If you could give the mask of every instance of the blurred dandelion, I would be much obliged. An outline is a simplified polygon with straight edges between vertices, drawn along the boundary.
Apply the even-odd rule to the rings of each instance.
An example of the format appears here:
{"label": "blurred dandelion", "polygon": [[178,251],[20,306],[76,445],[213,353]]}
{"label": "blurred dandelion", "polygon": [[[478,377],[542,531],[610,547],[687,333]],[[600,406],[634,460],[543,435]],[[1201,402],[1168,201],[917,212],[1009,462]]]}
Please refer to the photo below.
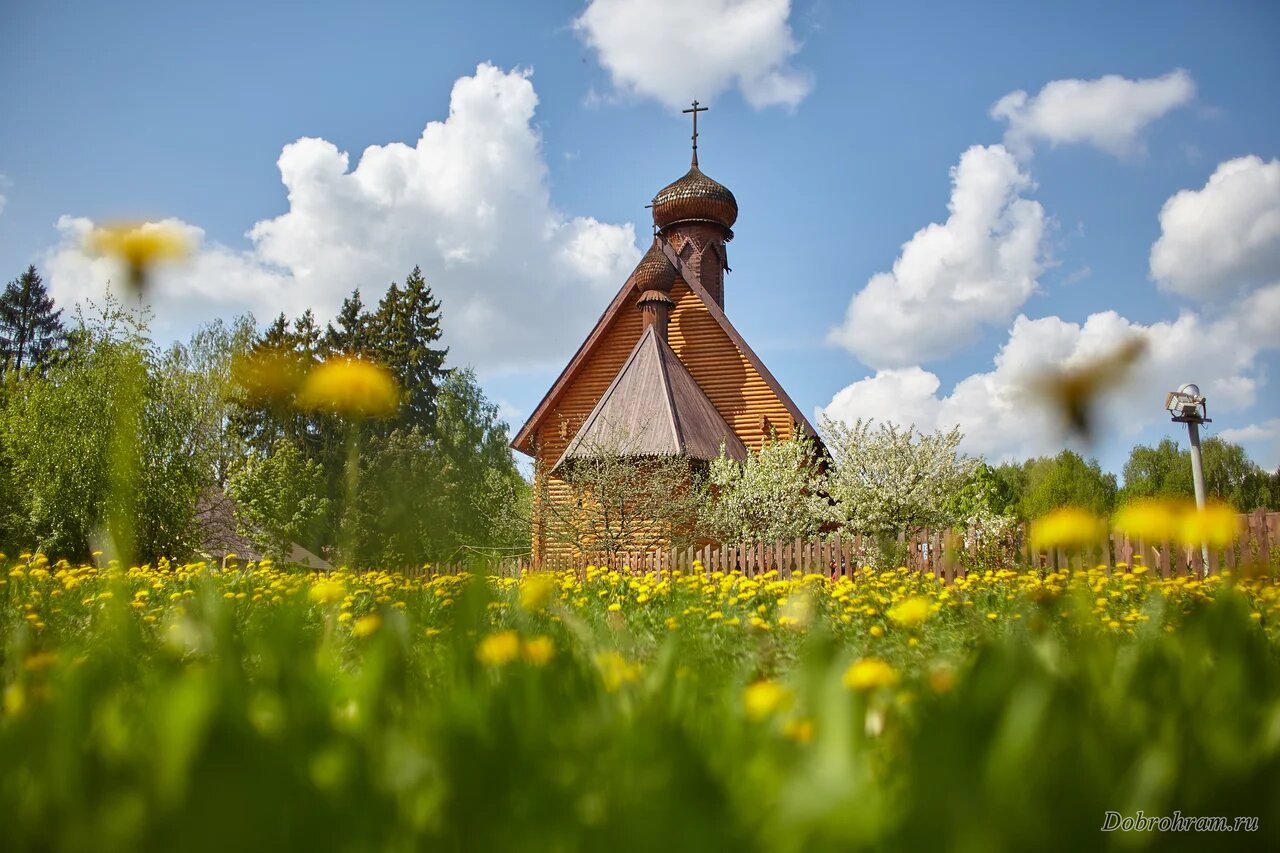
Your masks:
{"label": "blurred dandelion", "polygon": [[524,643],[521,650],[522,657],[528,663],[536,667],[543,667],[555,656],[555,646],[553,641],[549,636],[540,635],[531,638]]}
{"label": "blurred dandelion", "polygon": [[1095,410],[1099,397],[1122,383],[1147,349],[1147,340],[1140,335],[1132,335],[1109,353],[1071,367],[1051,369],[1032,377],[1026,386],[1030,396],[1050,408],[1062,423],[1067,433],[1088,443],[1092,441],[1095,425]]}
{"label": "blurred dandelion", "polygon": [[281,350],[265,349],[248,355],[235,357],[231,366],[232,379],[242,390],[248,402],[279,403],[288,400],[298,389],[306,375],[306,366],[297,354]]}
{"label": "blurred dandelion", "polygon": [[1203,544],[1212,547],[1226,547],[1235,541],[1239,533],[1239,516],[1233,508],[1224,504],[1213,503],[1200,510],[1188,511],[1183,517],[1180,527],[1180,539],[1184,544],[1193,545]]}
{"label": "blurred dandelion", "polygon": [[357,358],[338,358],[324,362],[310,371],[302,382],[298,395],[298,406],[308,410],[329,412],[353,420],[388,417],[395,413],[400,401],[397,385],[390,372],[380,365]]}
{"label": "blurred dandelion", "polygon": [[1146,499],[1132,502],[1121,508],[1114,516],[1112,525],[1114,529],[1131,537],[1156,542],[1164,541],[1173,537],[1177,528],[1179,515],[1186,509],[1178,503],[1165,499]]}
{"label": "blurred dandelion", "polygon": [[520,651],[520,639],[515,631],[507,630],[488,635],[482,639],[476,650],[477,659],[484,665],[492,667],[501,667],[515,660]]}
{"label": "blurred dandelion", "polygon": [[124,265],[128,287],[138,296],[142,296],[147,288],[151,271],[160,262],[182,260],[189,253],[189,242],[182,230],[168,223],[134,222],[122,222],[101,227],[90,232],[86,239],[86,248],[90,253],[113,258]]}
{"label": "blurred dandelion", "polygon": [[879,658],[870,657],[857,660],[845,671],[842,681],[845,687],[861,691],[868,691],[882,687],[891,687],[898,683],[899,678],[897,673],[890,664]]}
{"label": "blurred dandelion", "polygon": [[1047,548],[1085,544],[1095,542],[1106,528],[1100,520],[1087,510],[1068,506],[1053,511],[1033,521],[1030,527],[1030,536],[1033,546],[1037,548]]}
{"label": "blurred dandelion", "polygon": [[907,628],[915,628],[919,626],[928,618],[931,608],[929,603],[924,597],[914,596],[902,600],[887,611],[888,617],[897,624]]}
{"label": "blurred dandelion", "polygon": [[785,687],[775,681],[766,679],[752,683],[743,691],[743,703],[746,716],[754,722],[758,722],[789,706],[791,699],[791,694]]}

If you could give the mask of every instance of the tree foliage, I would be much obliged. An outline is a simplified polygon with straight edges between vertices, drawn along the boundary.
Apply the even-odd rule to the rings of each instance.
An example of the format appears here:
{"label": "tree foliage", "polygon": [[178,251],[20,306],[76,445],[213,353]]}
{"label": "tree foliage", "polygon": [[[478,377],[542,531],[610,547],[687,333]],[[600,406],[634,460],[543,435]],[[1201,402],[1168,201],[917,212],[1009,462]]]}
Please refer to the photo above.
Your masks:
{"label": "tree foliage", "polygon": [[972,476],[977,462],[957,450],[962,437],[958,429],[925,433],[887,423],[873,427],[872,421],[860,419],[851,424],[824,418],[823,432],[835,465],[830,476],[830,495],[838,501],[845,527],[853,532],[894,535],[918,527],[943,527],[956,522],[955,507],[959,495]]}
{"label": "tree foliage", "polygon": [[767,440],[758,452],[752,451],[745,462],[740,463],[723,455],[710,463],[706,482],[710,492],[704,506],[702,521],[709,535],[721,541],[754,542],[815,537],[826,524],[834,523],[839,517],[829,497],[826,473],[813,439],[799,431],[790,438]]}
{"label": "tree foliage", "polygon": [[997,476],[1018,496],[1017,513],[1024,520],[1036,518],[1062,506],[1075,506],[1087,509],[1098,515],[1107,515],[1115,508],[1117,495],[1116,475],[1103,472],[1096,459],[1086,460],[1074,451],[1064,450],[1055,456],[1034,458],[1021,463],[1007,463],[996,469]]}
{"label": "tree foliage", "polygon": [[581,457],[567,460],[554,473],[568,491],[567,499],[552,499],[550,470],[534,472],[540,490],[536,496],[540,530],[551,545],[586,554],[610,554],[647,549],[659,544],[677,548],[687,547],[699,537],[705,475],[704,466],[685,457],[639,455],[635,450],[636,438],[647,425],[619,425],[608,431],[609,437],[583,443]]}
{"label": "tree foliage", "polygon": [[40,367],[48,363],[51,357],[64,346],[66,337],[61,318],[61,310],[55,308],[55,304],[35,266],[31,265],[16,279],[8,283],[0,297],[0,376],[9,370],[20,371],[24,368]]}
{"label": "tree foliage", "polygon": [[321,525],[329,508],[325,472],[322,464],[313,459],[307,459],[296,445],[285,439],[278,439],[269,453],[249,455],[234,465],[228,480],[227,492],[237,503],[237,511],[242,523],[242,533],[266,553],[280,559],[288,556],[295,541],[312,550],[320,550],[322,536]]}
{"label": "tree foliage", "polygon": [[[9,385],[0,430],[0,448],[10,480],[4,526],[7,541],[54,555],[83,559],[104,542],[104,529],[110,517],[132,518],[135,554],[145,560],[162,555],[187,556],[194,546],[195,501],[205,475],[190,442],[197,420],[197,407],[185,390],[160,368],[159,357],[147,339],[145,320],[109,298],[96,316],[80,317],[70,350],[42,374],[29,373]],[[117,441],[123,430],[127,441]]]}
{"label": "tree foliage", "polygon": [[[1249,459],[1242,447],[1215,436],[1202,442],[1202,460],[1207,496],[1228,503],[1244,513],[1260,507],[1272,509],[1280,508],[1280,476],[1270,475]],[[1140,445],[1133,448],[1123,470],[1124,486],[1120,494],[1122,501],[1151,497],[1192,498],[1194,493],[1190,451],[1169,438],[1164,438],[1155,447]]]}

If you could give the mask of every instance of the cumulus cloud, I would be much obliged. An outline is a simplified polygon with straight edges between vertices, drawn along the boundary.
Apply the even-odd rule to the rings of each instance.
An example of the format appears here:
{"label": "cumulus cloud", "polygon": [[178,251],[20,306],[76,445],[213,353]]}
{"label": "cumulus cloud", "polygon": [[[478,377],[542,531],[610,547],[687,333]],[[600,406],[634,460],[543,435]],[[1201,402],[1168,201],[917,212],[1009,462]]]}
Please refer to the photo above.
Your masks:
{"label": "cumulus cloud", "polygon": [[965,377],[948,394],[940,395],[939,377],[918,367],[882,370],[841,390],[822,412],[829,417],[849,421],[859,417],[871,417],[928,430],[958,426],[965,435],[964,449],[996,459],[1020,458],[1055,451],[1062,443],[1051,413],[1036,405],[1026,392],[1029,379],[1051,368],[1078,365],[1106,355],[1130,335],[1143,334],[1149,343],[1147,355],[1123,385],[1107,393],[1100,407],[1108,419],[1105,428],[1128,436],[1165,417],[1160,406],[1163,392],[1193,380],[1204,390],[1216,412],[1242,411],[1256,403],[1263,381],[1259,355],[1280,345],[1273,331],[1280,326],[1280,285],[1271,285],[1240,299],[1213,320],[1186,310],[1175,319],[1146,325],[1132,322],[1111,310],[1092,314],[1082,323],[1072,323],[1055,316],[1036,319],[1019,316],[1013,323],[1008,339],[994,358],[992,370]]}
{"label": "cumulus cloud", "polygon": [[1034,143],[1043,139],[1053,145],[1085,142],[1117,156],[1127,156],[1142,152],[1140,134],[1147,125],[1171,110],[1189,102],[1195,94],[1195,85],[1190,75],[1181,69],[1156,78],[1131,80],[1118,75],[1107,75],[1094,80],[1065,79],[1048,82],[1035,96],[1019,89],[1002,97],[990,110],[991,117],[1009,122],[1004,143],[1021,157],[1029,156]]}
{"label": "cumulus cloud", "polygon": [[950,173],[953,185],[947,221],[920,229],[903,247],[890,272],[877,273],[851,300],[843,324],[829,332],[828,340],[844,347],[875,368],[901,367],[947,356],[976,338],[986,325],[1005,325],[1033,292],[1042,267],[1042,242],[1046,218],[1041,204],[1020,195],[1033,185],[1029,176],[1003,146],[971,146]]}
{"label": "cumulus cloud", "polygon": [[[367,147],[352,169],[349,155],[324,139],[302,138],[284,147],[277,161],[290,204],[286,213],[256,223],[248,233],[251,247],[243,251],[209,241],[199,226],[178,222],[198,248],[190,262],[159,275],[151,297],[161,327],[179,335],[209,316],[250,309],[262,319],[283,311],[294,315],[311,306],[322,319],[332,315],[343,297],[358,285],[370,300],[418,263],[443,305],[447,338],[456,360],[490,370],[552,362],[562,356],[632,269],[639,256],[634,227],[566,215],[552,204],[540,137],[532,122],[538,99],[528,73],[481,64],[474,74],[454,82],[447,119],[428,123],[414,146],[397,142]],[[83,218],[63,217],[58,224],[62,238],[43,263],[56,298],[65,303],[100,293],[108,277],[119,277],[108,261],[87,256],[82,250],[83,236],[94,224]]]}
{"label": "cumulus cloud", "polygon": [[1150,271],[1163,290],[1199,299],[1213,299],[1268,282],[1280,280],[1280,159],[1266,162],[1254,155],[1222,162],[1201,189],[1181,190],[1165,202],[1159,214],[1161,234],[1150,251]]}
{"label": "cumulus cloud", "polygon": [[799,48],[789,24],[790,0],[592,0],[573,25],[583,42],[596,51],[601,65],[608,71],[615,87],[623,92],[654,99],[672,109],[681,108],[695,97],[706,101],[735,86],[753,107],[795,106],[806,97],[813,85],[811,76],[789,64]]}
{"label": "cumulus cloud", "polygon": [[1244,427],[1224,430],[1218,434],[1225,441],[1241,444],[1251,451],[1251,455],[1265,470],[1280,470],[1280,418],[1272,418],[1261,422],[1250,424]]}

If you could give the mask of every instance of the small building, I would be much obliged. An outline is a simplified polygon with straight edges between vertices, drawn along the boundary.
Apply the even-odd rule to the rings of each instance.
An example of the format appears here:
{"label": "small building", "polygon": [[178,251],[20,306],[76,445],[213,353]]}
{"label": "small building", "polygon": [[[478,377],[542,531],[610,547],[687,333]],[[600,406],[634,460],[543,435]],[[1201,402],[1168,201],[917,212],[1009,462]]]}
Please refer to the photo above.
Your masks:
{"label": "small building", "polygon": [[535,459],[533,558],[536,565],[565,546],[547,531],[553,514],[540,504],[550,500],[562,505],[575,500],[561,475],[565,465],[602,447],[624,446],[636,457],[684,457],[699,463],[715,459],[722,450],[739,461],[773,435],[785,440],[799,428],[814,437],[813,427],[735,328],[725,312],[725,275],[729,270],[727,249],[739,211],[733,192],[699,170],[695,110],[692,165],[687,173],[658,192],[652,201],[653,242],[561,374],[511,442],[513,448]]}

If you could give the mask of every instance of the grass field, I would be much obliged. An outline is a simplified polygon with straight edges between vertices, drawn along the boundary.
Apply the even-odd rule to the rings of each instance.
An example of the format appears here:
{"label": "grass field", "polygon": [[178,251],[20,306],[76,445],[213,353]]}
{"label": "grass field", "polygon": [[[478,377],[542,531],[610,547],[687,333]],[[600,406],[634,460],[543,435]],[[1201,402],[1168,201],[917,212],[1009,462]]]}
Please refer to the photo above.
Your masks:
{"label": "grass field", "polygon": [[[1151,579],[1147,573],[976,573],[948,587],[901,569],[848,579],[588,573],[529,575],[520,581],[467,575],[412,579],[389,573],[314,575],[254,565],[218,572],[199,565],[95,569],[24,557],[0,562],[3,704],[0,726],[0,821],[7,850],[821,850],[922,848],[961,850],[1275,846],[1280,829],[1280,587],[1271,578]],[[1099,832],[1107,810],[1132,815],[1260,816],[1257,832],[1231,835]]]}

